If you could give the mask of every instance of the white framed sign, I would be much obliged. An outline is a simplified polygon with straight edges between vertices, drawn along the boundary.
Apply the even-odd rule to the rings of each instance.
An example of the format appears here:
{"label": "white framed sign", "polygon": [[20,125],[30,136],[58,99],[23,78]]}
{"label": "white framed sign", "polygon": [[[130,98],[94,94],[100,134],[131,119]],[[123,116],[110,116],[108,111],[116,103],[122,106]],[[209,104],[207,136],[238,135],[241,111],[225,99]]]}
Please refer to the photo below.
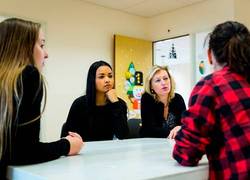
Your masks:
{"label": "white framed sign", "polygon": [[190,63],[191,51],[191,40],[190,35],[185,35],[177,37],[176,37],[164,40],[153,42],[154,61],[154,65],[172,65],[179,64]]}

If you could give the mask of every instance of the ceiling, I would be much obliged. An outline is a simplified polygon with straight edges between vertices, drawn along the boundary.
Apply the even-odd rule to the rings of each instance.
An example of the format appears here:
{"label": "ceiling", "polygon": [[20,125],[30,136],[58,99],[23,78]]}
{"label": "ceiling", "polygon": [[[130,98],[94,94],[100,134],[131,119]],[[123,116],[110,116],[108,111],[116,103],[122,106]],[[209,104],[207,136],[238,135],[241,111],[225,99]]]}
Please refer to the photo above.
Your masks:
{"label": "ceiling", "polygon": [[82,1],[89,2],[89,3],[104,7],[121,11],[131,14],[149,18],[155,16],[171,11],[188,6],[201,2],[206,0],[80,0]]}

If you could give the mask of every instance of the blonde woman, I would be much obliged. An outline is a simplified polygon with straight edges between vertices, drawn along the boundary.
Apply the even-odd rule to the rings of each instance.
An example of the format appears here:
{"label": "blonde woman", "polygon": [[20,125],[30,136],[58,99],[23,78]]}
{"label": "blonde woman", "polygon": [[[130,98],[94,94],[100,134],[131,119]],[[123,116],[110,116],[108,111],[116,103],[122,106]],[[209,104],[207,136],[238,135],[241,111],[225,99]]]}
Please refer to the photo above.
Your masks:
{"label": "blonde woman", "polygon": [[141,110],[142,126],[140,130],[141,137],[152,137],[165,138],[169,137],[170,139],[174,138],[177,132],[180,128],[181,123],[180,121],[182,112],[186,111],[186,107],[183,99],[180,94],[175,93],[175,84],[173,79],[169,72],[168,67],[154,66],[151,70],[146,80],[145,87],[145,92],[142,96],[141,103]]}
{"label": "blonde woman", "polygon": [[39,142],[40,120],[41,114],[40,109],[44,91],[43,92],[44,82],[41,72],[44,66],[45,61],[48,57],[48,54],[44,47],[45,43],[44,35],[40,27],[40,24],[16,18],[10,18],[0,23],[0,108],[0,175],[0,179],[4,179],[6,166],[12,164],[24,164],[37,163],[52,160],[58,158],[63,155],[73,155],[79,152],[83,144],[81,137],[76,133],[71,132],[66,137],[54,142],[48,143]]}

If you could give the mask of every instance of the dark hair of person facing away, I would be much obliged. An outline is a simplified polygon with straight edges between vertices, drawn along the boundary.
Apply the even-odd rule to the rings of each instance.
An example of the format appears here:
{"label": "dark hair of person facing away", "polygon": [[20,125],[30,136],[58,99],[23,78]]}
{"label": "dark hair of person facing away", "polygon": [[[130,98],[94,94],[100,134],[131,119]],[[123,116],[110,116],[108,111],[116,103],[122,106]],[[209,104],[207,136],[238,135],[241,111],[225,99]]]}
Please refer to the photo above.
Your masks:
{"label": "dark hair of person facing away", "polygon": [[87,85],[86,90],[87,102],[89,107],[92,107],[96,105],[96,72],[99,67],[103,66],[107,66],[112,70],[111,66],[106,62],[101,60],[95,62],[90,66],[87,77]]}
{"label": "dark hair of person facing away", "polygon": [[[19,106],[22,99],[23,92],[22,89],[22,81],[20,81],[21,74],[27,65],[35,65],[33,57],[33,49],[37,39],[39,35],[41,24],[16,18],[10,18],[5,20],[0,23],[0,99],[1,97],[0,104],[0,161],[3,156],[5,152],[11,150],[11,139],[12,129],[17,123],[15,117],[18,113]],[[40,80],[42,83],[42,75]]]}
{"label": "dark hair of person facing away", "polygon": [[216,27],[210,35],[209,40],[209,48],[213,53],[218,63],[228,65],[231,71],[239,74],[246,78],[246,79],[250,84],[250,37],[249,30],[242,24],[237,22],[231,21],[227,21],[227,22],[217,25]]}

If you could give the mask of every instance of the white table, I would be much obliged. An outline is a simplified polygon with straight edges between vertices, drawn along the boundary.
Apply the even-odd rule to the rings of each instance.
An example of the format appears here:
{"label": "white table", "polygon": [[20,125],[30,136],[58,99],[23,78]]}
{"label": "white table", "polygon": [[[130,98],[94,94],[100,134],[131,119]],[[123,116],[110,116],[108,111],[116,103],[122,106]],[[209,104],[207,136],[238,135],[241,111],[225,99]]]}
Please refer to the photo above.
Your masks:
{"label": "white table", "polygon": [[174,141],[160,138],[143,138],[141,139],[115,140],[111,141],[87,142],[80,153],[80,155],[67,157],[63,157],[53,161],[33,165],[19,166],[10,166],[8,169],[8,178],[16,180],[93,180],[122,180],[151,179],[165,179],[169,180],[178,179],[182,180],[195,179],[208,179],[208,166],[207,161],[204,157],[197,167],[184,167],[179,165],[172,157],[172,150]]}

